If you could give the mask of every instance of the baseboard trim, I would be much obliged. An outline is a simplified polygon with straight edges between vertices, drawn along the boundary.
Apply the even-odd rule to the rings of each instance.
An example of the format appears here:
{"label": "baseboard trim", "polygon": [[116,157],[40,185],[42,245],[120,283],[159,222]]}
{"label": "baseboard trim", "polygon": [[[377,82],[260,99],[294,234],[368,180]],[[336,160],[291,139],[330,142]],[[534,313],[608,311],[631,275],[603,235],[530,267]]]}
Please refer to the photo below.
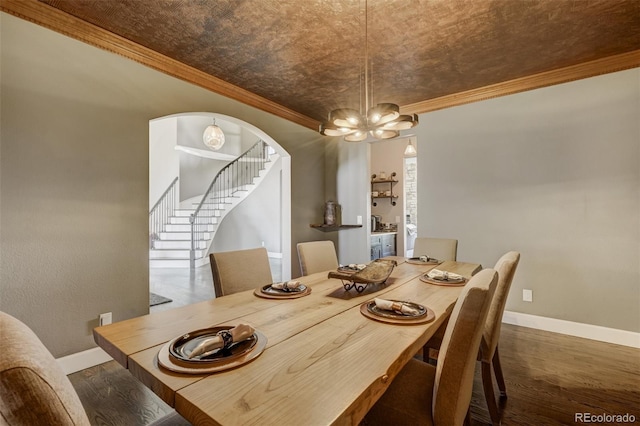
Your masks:
{"label": "baseboard trim", "polygon": [[62,368],[66,375],[113,360],[113,358],[100,348],[94,348],[55,359]]}
{"label": "baseboard trim", "polygon": [[521,326],[536,329],[564,334],[594,340],[636,348],[640,348],[640,333],[575,322],[509,311],[505,311],[503,317],[503,323]]}

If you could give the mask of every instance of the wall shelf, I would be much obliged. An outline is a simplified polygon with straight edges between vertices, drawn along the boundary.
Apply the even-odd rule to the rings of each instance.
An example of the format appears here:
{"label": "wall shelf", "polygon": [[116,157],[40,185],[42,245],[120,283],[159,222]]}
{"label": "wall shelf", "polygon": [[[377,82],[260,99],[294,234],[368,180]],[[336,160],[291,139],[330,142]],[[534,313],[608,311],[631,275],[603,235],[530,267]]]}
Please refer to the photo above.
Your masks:
{"label": "wall shelf", "polygon": [[329,232],[341,230],[346,229],[360,228],[364,225],[335,225],[315,224],[310,224],[310,227],[317,229],[324,232]]}
{"label": "wall shelf", "polygon": [[[373,194],[374,189],[377,184],[387,184],[389,187],[389,195],[380,195],[372,196],[372,202],[373,206],[377,206],[375,199],[385,198],[390,199],[391,204],[394,206],[396,205],[396,199],[399,197],[393,194],[393,185],[399,181],[395,179],[396,173],[392,172],[389,178],[385,179],[376,179],[377,175],[373,174],[371,178],[371,190]],[[384,193],[386,191],[382,191],[378,194]]]}

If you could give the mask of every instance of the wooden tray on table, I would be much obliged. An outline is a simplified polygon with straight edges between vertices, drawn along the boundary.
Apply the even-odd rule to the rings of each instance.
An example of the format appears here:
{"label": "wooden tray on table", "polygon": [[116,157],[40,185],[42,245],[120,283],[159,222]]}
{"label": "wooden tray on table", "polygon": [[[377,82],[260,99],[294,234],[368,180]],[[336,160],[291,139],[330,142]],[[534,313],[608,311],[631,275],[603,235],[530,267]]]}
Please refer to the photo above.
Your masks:
{"label": "wooden tray on table", "polygon": [[355,288],[359,293],[365,290],[367,285],[384,283],[390,275],[397,263],[395,260],[383,259],[376,259],[368,265],[362,270],[354,273],[341,271],[330,271],[327,278],[336,278],[342,280],[345,290],[349,290]]}

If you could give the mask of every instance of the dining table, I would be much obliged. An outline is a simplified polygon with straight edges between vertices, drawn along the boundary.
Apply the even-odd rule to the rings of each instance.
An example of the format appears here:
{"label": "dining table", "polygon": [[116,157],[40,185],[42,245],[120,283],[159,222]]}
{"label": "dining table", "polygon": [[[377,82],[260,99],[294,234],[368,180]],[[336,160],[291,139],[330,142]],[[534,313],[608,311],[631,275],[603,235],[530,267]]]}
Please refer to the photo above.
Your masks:
{"label": "dining table", "polygon": [[[330,270],[296,278],[311,291],[303,297],[278,299],[261,297],[251,290],[126,320],[95,328],[93,332],[95,342],[134,376],[194,425],[357,425],[407,362],[412,358],[447,319],[464,285],[434,285],[421,278],[433,268],[458,274],[468,279],[482,269],[481,264],[453,261],[431,264],[407,261],[405,257],[389,257],[397,263],[384,283],[367,285],[362,292],[346,288],[340,279],[328,277]],[[159,360],[159,352],[178,337],[194,331],[219,326],[234,326],[247,323],[265,337],[266,343],[260,355],[237,367],[211,373],[182,373],[165,368]],[[375,298],[408,302],[427,307],[433,314],[428,322],[406,324],[399,322],[381,321],[363,314],[362,306]]]}

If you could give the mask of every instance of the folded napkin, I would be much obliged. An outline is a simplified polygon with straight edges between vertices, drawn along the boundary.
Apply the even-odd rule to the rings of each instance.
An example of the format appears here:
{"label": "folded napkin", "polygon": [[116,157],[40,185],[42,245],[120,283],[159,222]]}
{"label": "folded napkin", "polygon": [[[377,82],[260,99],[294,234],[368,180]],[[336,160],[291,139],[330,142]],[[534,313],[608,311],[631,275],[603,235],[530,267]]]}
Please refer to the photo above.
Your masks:
{"label": "folded napkin", "polygon": [[444,281],[452,280],[454,281],[463,279],[464,277],[458,274],[453,273],[436,269],[433,269],[427,273],[427,277],[431,279],[439,280]]}
{"label": "folded napkin", "polygon": [[376,298],[375,297],[374,302],[379,309],[393,311],[404,314],[416,316],[420,314],[419,310],[411,307],[404,303],[400,302],[396,302],[388,300]]}
{"label": "folded napkin", "polygon": [[425,255],[422,255],[422,256],[410,258],[413,260],[418,260],[424,262],[440,262],[436,259]]}
{"label": "folded napkin", "polygon": [[365,269],[367,265],[365,264],[350,264],[346,266],[350,269],[357,270],[359,271]]}
{"label": "folded napkin", "polygon": [[302,283],[296,280],[292,280],[285,282],[275,283],[271,285],[271,288],[279,290],[288,291],[295,290],[299,289],[302,285]]}
{"label": "folded napkin", "polygon": [[244,324],[240,324],[228,330],[219,331],[215,336],[204,340],[194,348],[192,352],[187,356],[190,359],[208,352],[219,348],[228,347],[233,343],[239,342],[248,339],[253,335],[255,330],[251,326]]}

